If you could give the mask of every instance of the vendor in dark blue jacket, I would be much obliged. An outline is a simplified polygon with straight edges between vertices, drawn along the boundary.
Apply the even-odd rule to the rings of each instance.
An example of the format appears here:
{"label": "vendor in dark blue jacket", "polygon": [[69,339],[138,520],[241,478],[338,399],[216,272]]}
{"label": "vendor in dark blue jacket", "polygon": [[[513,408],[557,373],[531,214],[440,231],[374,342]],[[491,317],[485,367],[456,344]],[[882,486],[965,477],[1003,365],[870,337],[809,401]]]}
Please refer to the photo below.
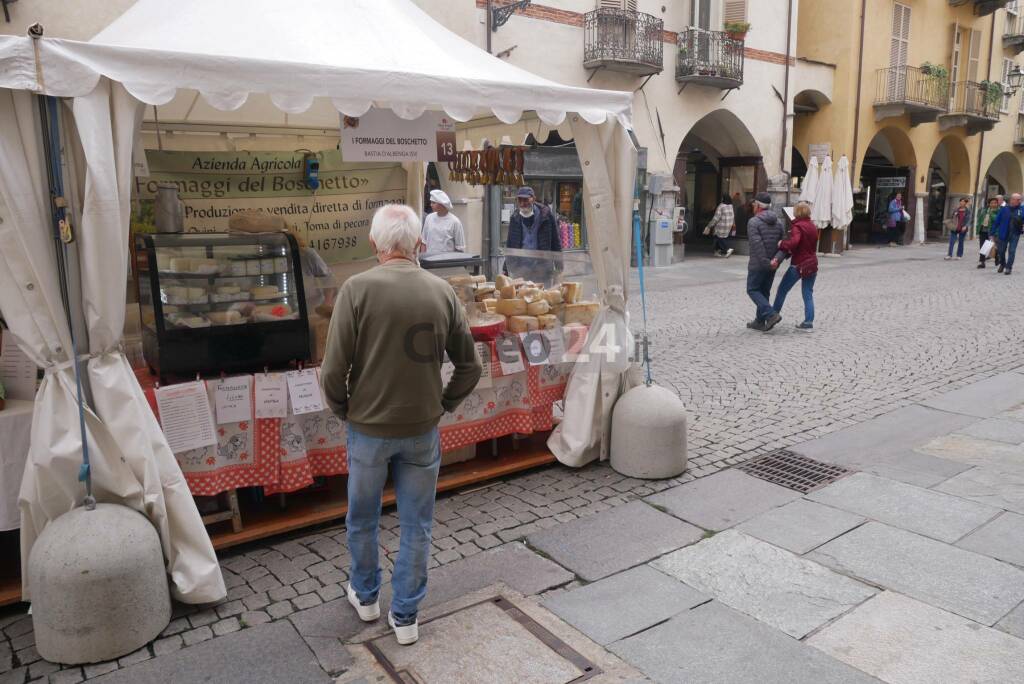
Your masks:
{"label": "vendor in dark blue jacket", "polygon": [[[529,186],[520,187],[517,193],[517,208],[510,218],[506,247],[513,250],[525,250],[555,252],[561,252],[561,242],[559,237],[557,221],[549,207],[536,203],[534,190]],[[506,259],[506,270],[514,277],[520,277],[550,286],[558,258],[546,259],[535,257],[509,255]]]}
{"label": "vendor in dark blue jacket", "polygon": [[1022,195],[1015,192],[1010,198],[1009,203],[1000,209],[993,223],[991,234],[996,239],[1000,265],[997,272],[1010,276],[1014,262],[1015,254],[1024,226],[1024,209],[1021,205]]}

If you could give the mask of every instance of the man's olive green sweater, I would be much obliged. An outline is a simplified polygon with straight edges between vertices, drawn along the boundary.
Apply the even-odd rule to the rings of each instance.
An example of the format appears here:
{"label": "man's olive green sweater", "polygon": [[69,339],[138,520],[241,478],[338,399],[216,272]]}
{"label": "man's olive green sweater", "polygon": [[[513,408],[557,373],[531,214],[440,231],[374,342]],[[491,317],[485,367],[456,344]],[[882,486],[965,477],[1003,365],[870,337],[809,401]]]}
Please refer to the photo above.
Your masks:
{"label": "man's olive green sweater", "polygon": [[[444,411],[453,411],[474,389],[483,370],[461,305],[450,285],[411,262],[399,258],[347,279],[337,295],[321,371],[321,382],[327,402],[334,413],[359,432],[376,437],[409,437],[423,434],[436,427]],[[442,387],[441,365],[445,351],[456,368],[447,387]]]}

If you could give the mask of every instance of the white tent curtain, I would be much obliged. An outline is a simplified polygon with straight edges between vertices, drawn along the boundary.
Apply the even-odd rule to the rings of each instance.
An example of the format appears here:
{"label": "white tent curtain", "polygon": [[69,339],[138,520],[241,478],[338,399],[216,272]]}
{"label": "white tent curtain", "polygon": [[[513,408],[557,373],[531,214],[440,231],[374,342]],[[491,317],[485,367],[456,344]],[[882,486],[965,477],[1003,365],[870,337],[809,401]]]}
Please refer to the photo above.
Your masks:
{"label": "white tent curtain", "polygon": [[851,180],[849,174],[849,159],[844,155],[839,160],[837,172],[834,179],[832,201],[832,227],[843,231],[852,223],[853,213],[853,197]]}
{"label": "white tent curtain", "polygon": [[584,176],[584,194],[588,209],[588,234],[591,256],[603,305],[600,314],[593,322],[585,347],[586,357],[575,364],[567,386],[564,419],[549,438],[548,447],[563,464],[578,467],[596,459],[607,460],[611,410],[622,389],[623,374],[629,367],[628,355],[632,347],[626,303],[629,268],[630,227],[635,186],[636,151],[625,129],[613,122],[595,126],[572,116],[573,133]]}
{"label": "white tent curtain", "polygon": [[[131,147],[141,105],[121,89],[113,96],[108,82],[75,105],[81,127],[90,133],[81,137],[84,177],[84,205],[78,234],[83,263],[96,264],[84,270],[81,291],[90,340],[89,374],[94,403],[85,420],[91,452],[94,494],[98,501],[121,502],[147,515],[160,534],[174,595],[184,602],[203,603],[220,600],[227,594],[214,552],[178,466],[126,360],[117,348],[123,326],[127,265],[127,188]],[[26,568],[33,543],[48,523],[83,502],[84,488],[76,479],[82,461],[74,371],[68,363],[72,347],[61,300],[48,204],[47,183],[35,97],[28,92],[4,90],[0,92],[0,193],[8,210],[0,229],[0,307],[22,347],[47,372],[36,398],[30,452],[20,492],[23,596],[30,599]]]}

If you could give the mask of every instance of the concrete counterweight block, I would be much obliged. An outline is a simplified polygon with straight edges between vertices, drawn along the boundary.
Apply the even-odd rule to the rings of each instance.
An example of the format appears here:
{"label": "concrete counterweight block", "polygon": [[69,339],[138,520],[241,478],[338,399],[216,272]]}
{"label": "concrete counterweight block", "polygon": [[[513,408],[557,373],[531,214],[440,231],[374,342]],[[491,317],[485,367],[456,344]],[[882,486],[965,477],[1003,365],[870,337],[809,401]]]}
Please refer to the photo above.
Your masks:
{"label": "concrete counterweight block", "polygon": [[170,622],[171,606],[167,578],[159,536],[150,521],[137,511],[120,505],[100,503],[92,511],[79,507],[57,518],[45,528],[32,547],[28,571],[32,597],[32,611],[36,648],[43,659],[60,664],[83,664],[111,660],[135,651],[158,636]]}
{"label": "concrete counterweight block", "polygon": [[686,414],[681,401],[674,393],[662,387],[641,385],[631,389],[622,396],[614,406],[612,420],[610,462],[613,469],[626,476],[644,479],[660,479],[676,477],[687,468]]}

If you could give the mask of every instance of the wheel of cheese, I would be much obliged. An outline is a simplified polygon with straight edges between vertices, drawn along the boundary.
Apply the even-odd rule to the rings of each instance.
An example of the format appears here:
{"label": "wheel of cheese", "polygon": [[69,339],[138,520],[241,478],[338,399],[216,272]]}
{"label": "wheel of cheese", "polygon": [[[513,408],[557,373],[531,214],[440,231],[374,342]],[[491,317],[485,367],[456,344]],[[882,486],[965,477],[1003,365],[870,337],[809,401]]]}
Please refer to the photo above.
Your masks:
{"label": "wheel of cheese", "polygon": [[527,314],[531,316],[538,316],[544,314],[548,314],[550,307],[549,303],[545,299],[540,299],[536,301],[529,302],[527,306]]}
{"label": "wheel of cheese", "polygon": [[542,329],[552,329],[559,326],[559,320],[555,315],[549,314],[545,314],[537,316],[539,327]]}
{"label": "wheel of cheese", "polygon": [[539,329],[539,322],[537,317],[529,316],[511,316],[509,319],[509,331],[516,333],[533,331]]}
{"label": "wheel of cheese", "polygon": [[527,311],[527,302],[522,299],[515,298],[511,299],[500,299],[496,304],[496,312],[506,316],[511,316],[526,315]]}
{"label": "wheel of cheese", "polygon": [[259,286],[252,288],[251,293],[254,299],[264,299],[277,297],[281,294],[279,289],[275,286]]}

